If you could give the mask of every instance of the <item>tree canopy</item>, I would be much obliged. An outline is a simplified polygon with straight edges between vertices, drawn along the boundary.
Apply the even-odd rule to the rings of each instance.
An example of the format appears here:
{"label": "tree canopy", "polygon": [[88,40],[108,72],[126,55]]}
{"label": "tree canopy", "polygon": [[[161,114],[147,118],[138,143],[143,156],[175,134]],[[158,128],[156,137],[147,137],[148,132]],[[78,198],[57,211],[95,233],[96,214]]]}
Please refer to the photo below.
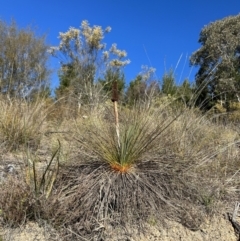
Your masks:
{"label": "tree canopy", "polygon": [[[111,28],[107,27],[104,31],[101,26],[90,26],[87,20],[83,20],[79,29],[71,27],[66,33],[60,33],[60,42],[59,46],[53,47],[51,49],[53,55],[60,59],[61,66],[60,75],[60,86],[57,90],[58,94],[63,94],[65,90],[69,91],[76,97],[79,107],[82,103],[93,104],[99,96],[99,85],[95,83],[102,77],[107,76],[107,71],[112,73],[119,72],[121,68],[128,64],[131,61],[123,59],[127,56],[126,51],[122,51],[118,49],[116,44],[112,44],[109,50],[106,50],[106,44],[102,42],[105,35],[110,32]],[[108,83],[110,81],[108,77]]]}
{"label": "tree canopy", "polygon": [[102,80],[102,78],[101,78],[98,80],[100,84],[101,84],[104,92],[111,98],[112,94],[113,84],[114,81],[117,82],[117,89],[119,98],[122,99],[123,97],[125,86],[125,77],[123,72],[116,71],[114,72],[110,69],[108,69],[105,73]]}
{"label": "tree canopy", "polygon": [[231,16],[211,23],[203,28],[200,33],[199,42],[201,46],[197,51],[192,54],[190,61],[191,65],[199,66],[199,69],[196,75],[196,85],[201,92],[198,102],[200,103],[207,102],[209,108],[216,101],[223,98],[225,102],[233,98],[238,98],[240,91],[240,71],[240,15],[235,16]]}
{"label": "tree canopy", "polygon": [[47,66],[47,63],[49,56],[47,52],[48,47],[45,43],[45,36],[37,37],[32,28],[21,29],[16,25],[15,20],[8,24],[0,20],[0,91],[2,94],[6,94],[10,97],[16,96],[17,97],[26,97],[30,96],[32,92],[39,90],[43,91],[46,86],[48,89],[48,79],[50,72]]}
{"label": "tree canopy", "polygon": [[146,103],[148,107],[149,106],[151,105],[153,100],[158,96],[160,92],[160,88],[158,80],[156,80],[154,75],[155,71],[155,69],[151,67],[146,66],[142,66],[142,70],[136,77],[136,78],[129,83],[129,86],[126,92],[126,101],[129,105],[133,105],[139,103]]}
{"label": "tree canopy", "polygon": [[171,70],[163,75],[162,82],[162,91],[164,94],[171,95],[175,95],[177,91],[177,86],[176,84],[173,70],[171,68]]}

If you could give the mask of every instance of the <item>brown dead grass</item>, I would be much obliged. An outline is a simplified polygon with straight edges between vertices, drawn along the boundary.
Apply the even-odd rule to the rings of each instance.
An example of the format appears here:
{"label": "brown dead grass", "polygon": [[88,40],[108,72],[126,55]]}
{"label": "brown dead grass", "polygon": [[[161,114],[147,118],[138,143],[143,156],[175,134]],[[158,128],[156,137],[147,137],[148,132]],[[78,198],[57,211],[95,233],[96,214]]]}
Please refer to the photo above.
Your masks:
{"label": "brown dead grass", "polygon": [[[145,223],[152,222],[162,225],[166,219],[178,221],[192,230],[198,230],[204,221],[206,215],[211,215],[229,210],[233,202],[239,198],[240,176],[239,168],[240,164],[238,140],[239,135],[237,126],[212,123],[211,119],[192,109],[186,109],[156,140],[156,145],[132,165],[125,168],[108,164],[75,139],[81,138],[87,144],[95,140],[89,129],[89,119],[96,117],[107,125],[115,118],[108,114],[110,109],[108,104],[105,109],[103,105],[98,113],[88,113],[87,119],[79,115],[73,117],[69,116],[65,119],[63,115],[53,116],[45,119],[39,130],[34,132],[31,138],[35,138],[35,134],[42,132],[39,144],[32,154],[41,155],[40,160],[49,159],[59,139],[62,146],[62,151],[60,155],[60,172],[53,187],[53,191],[48,199],[40,196],[36,199],[24,178],[11,178],[0,186],[1,191],[0,204],[2,222],[6,225],[13,226],[21,225],[28,220],[45,220],[52,225],[68,240],[81,240],[80,237],[90,240],[105,238],[108,227],[125,229],[131,227],[139,227],[140,232],[144,231]],[[172,112],[159,108],[151,111],[161,118],[163,122],[172,119]],[[119,118],[124,118],[124,111],[130,111],[123,108]],[[4,135],[0,128],[0,136]],[[90,142],[88,138],[92,138]]]}

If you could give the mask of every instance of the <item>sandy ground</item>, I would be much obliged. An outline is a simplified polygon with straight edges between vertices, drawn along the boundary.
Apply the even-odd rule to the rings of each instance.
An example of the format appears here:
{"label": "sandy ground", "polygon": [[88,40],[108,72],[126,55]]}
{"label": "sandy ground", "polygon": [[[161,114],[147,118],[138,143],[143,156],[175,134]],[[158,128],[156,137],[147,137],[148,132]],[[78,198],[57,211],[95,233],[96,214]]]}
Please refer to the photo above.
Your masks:
{"label": "sandy ground", "polygon": [[[217,241],[237,241],[238,239],[230,222],[226,218],[222,217],[215,217],[205,222],[200,230],[194,232],[184,227],[180,224],[172,221],[167,221],[167,228],[159,228],[155,226],[149,226],[149,230],[145,235],[141,234],[134,234],[129,237],[124,236],[126,235],[111,238],[111,241]],[[25,227],[14,229],[2,229],[1,232],[3,241],[44,241],[57,240],[61,241],[60,237],[48,227],[40,227],[35,223],[28,223]],[[110,239],[106,239],[106,241],[110,241]]]}

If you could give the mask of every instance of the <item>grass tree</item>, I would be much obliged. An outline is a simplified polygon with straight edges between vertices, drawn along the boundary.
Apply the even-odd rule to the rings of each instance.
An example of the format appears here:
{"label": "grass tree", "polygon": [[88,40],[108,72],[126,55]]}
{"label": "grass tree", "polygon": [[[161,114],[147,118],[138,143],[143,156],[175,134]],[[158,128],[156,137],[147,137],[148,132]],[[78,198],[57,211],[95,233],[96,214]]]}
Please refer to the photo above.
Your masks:
{"label": "grass tree", "polygon": [[[186,164],[180,165],[177,158],[172,160],[171,154],[165,154],[165,150],[169,148],[169,143],[177,140],[169,140],[172,138],[168,131],[172,126],[175,121],[181,114],[180,112],[169,115],[164,107],[154,110],[145,106],[127,109],[117,105],[116,85],[114,83],[112,100],[114,107],[114,111],[110,108],[100,115],[89,116],[87,123],[83,125],[78,125],[78,135],[76,139],[80,144],[83,159],[77,163],[76,161],[73,169],[71,165],[68,170],[64,175],[65,185],[69,187],[64,203],[72,211],[66,216],[64,221],[66,225],[76,223],[72,227],[75,232],[83,234],[89,227],[92,230],[99,230],[96,234],[99,239],[105,230],[98,227],[106,227],[110,224],[116,226],[130,228],[136,225],[139,228],[151,219],[157,222],[173,214],[172,210],[179,210],[179,207],[173,203],[179,194],[179,190],[184,190],[185,183],[182,181],[180,176],[173,174],[177,169],[182,170]],[[93,237],[93,233],[89,236],[85,233],[86,238]],[[83,231],[79,231],[79,225],[83,227]],[[68,176],[76,178],[69,180]]]}

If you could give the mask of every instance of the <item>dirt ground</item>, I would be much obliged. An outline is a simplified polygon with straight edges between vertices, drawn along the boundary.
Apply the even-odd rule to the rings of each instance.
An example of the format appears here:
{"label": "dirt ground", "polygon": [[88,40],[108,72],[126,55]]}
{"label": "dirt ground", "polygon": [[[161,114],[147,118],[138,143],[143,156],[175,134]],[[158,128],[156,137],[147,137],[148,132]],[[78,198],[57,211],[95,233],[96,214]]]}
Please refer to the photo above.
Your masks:
{"label": "dirt ground", "polygon": [[[111,239],[111,241],[217,241],[237,241],[238,239],[230,222],[226,218],[222,216],[223,217],[215,217],[210,220],[207,220],[202,226],[200,230],[196,231],[192,231],[184,227],[180,224],[172,221],[167,221],[167,228],[159,228],[155,226],[149,226],[148,232],[145,235],[141,234],[134,234],[129,237],[125,235],[119,236]],[[61,241],[61,238],[52,230],[48,227],[40,227],[35,223],[28,223],[25,227],[14,229],[1,229],[2,241],[50,241],[57,240]],[[110,239],[106,239],[106,241],[110,241]]]}
{"label": "dirt ground", "polygon": [[[111,238],[107,238],[103,241],[217,241],[235,241],[240,240],[238,236],[235,233],[231,223],[224,215],[219,215],[207,220],[201,225],[200,229],[196,231],[192,231],[185,227],[179,223],[171,221],[167,221],[163,228],[153,224],[148,226],[148,230],[144,234],[140,234],[132,230],[130,231],[134,234],[130,235],[124,234],[117,236],[117,230],[111,230],[109,234]],[[40,227],[37,223],[29,222],[25,226],[14,229],[6,228],[0,228],[0,241],[60,241],[62,240],[56,231],[52,229],[47,225],[43,225]],[[8,169],[8,164],[15,163],[16,172],[20,172],[20,164],[23,156],[16,157],[16,155],[1,156],[4,161],[4,165],[0,165],[0,182],[6,174],[6,170]],[[43,156],[47,156],[44,150],[43,152]],[[79,239],[80,241],[85,239]],[[17,161],[15,160],[20,159]]]}

